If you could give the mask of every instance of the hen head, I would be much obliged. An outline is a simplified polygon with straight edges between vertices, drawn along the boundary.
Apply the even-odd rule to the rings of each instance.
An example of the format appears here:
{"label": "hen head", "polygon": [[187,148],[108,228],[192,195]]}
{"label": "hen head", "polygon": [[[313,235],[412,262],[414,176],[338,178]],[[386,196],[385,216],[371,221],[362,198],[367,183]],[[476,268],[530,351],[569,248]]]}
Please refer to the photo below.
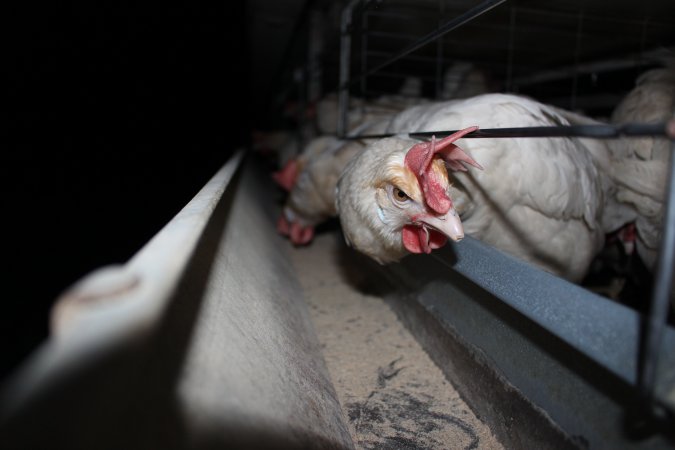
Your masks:
{"label": "hen head", "polygon": [[481,168],[479,164],[452,142],[479,128],[469,127],[442,139],[414,144],[411,140],[398,137],[383,139],[374,143],[351,161],[340,178],[337,188],[336,204],[345,238],[350,245],[382,264],[396,261],[409,253],[428,253],[443,246],[449,238],[457,242],[464,237],[462,223],[449,195],[450,186],[446,165],[454,170],[467,171],[466,164]]}

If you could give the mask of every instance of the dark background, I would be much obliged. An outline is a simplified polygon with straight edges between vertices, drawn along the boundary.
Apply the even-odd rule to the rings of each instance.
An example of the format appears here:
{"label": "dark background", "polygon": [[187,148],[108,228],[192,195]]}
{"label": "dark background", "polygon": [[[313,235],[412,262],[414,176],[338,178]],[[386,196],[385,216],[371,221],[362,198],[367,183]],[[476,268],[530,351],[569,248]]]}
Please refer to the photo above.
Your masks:
{"label": "dark background", "polygon": [[0,164],[3,195],[1,349],[0,381],[47,336],[49,306],[62,291],[92,270],[105,265],[125,262],[188,202],[236,148],[247,143],[250,129],[247,46],[243,1],[216,2],[190,1],[174,4],[131,2],[80,2],[65,5],[18,3],[4,17],[8,34],[2,63],[9,78],[4,90],[8,98],[3,105],[3,141]]}

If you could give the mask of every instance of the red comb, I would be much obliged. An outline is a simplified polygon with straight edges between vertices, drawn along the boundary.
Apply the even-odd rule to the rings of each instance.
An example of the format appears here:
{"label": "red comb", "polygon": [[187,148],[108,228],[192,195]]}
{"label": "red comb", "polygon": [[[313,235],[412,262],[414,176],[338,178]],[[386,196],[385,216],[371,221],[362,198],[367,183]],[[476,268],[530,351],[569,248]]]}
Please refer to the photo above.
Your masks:
{"label": "red comb", "polygon": [[453,205],[441,181],[431,169],[431,163],[435,155],[440,156],[452,170],[466,171],[465,163],[481,169],[480,165],[462,150],[452,143],[467,134],[477,130],[478,126],[472,126],[456,132],[438,141],[432,136],[431,141],[417,144],[408,151],[405,157],[404,163],[415,175],[422,189],[427,205],[439,214],[445,214]]}
{"label": "red comb", "polygon": [[279,185],[287,191],[290,192],[295,184],[297,177],[299,173],[299,165],[297,160],[293,159],[287,162],[282,169],[278,171],[273,173],[272,177]]}

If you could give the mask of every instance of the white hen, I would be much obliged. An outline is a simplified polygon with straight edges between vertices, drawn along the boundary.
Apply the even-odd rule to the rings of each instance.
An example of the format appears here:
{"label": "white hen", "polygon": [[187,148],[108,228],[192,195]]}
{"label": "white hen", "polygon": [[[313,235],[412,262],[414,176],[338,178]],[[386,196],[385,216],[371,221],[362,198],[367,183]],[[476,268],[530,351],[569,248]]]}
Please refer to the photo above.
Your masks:
{"label": "white hen", "polygon": [[[312,141],[300,157],[286,165],[283,169],[275,174],[276,181],[289,192],[276,229],[297,245],[307,244],[313,239],[315,226],[336,215],[335,202],[336,184],[345,166],[354,156],[365,148],[368,140],[341,140],[333,136],[323,136]],[[354,130],[353,135],[378,134],[383,133],[389,121],[388,117],[360,125],[361,126]]]}
{"label": "white hen", "polygon": [[[483,171],[474,170],[453,172],[449,179],[436,168],[438,182],[448,194],[462,220],[467,234],[570,280],[579,281],[586,272],[593,257],[603,245],[605,233],[622,226],[632,213],[614,200],[615,187],[606,173],[611,163],[613,153],[606,141],[563,138],[518,138],[514,139],[464,139],[460,146],[484,167]],[[450,220],[449,216],[436,213],[430,206],[423,184],[415,176],[405,158],[417,142],[405,136],[376,141],[349,163],[338,183],[337,207],[345,237],[354,247],[381,262],[397,260],[416,248],[405,243],[407,225],[421,225],[427,235],[420,234],[421,251],[428,252],[444,243],[443,239],[429,232],[433,224],[422,224],[416,219],[422,211],[444,221]],[[486,95],[403,111],[391,124],[391,131],[424,131],[457,130],[476,125],[486,128],[539,126],[593,123],[590,119],[518,96],[498,94]],[[462,236],[436,226],[436,230],[454,239]]]}
{"label": "white hen", "polygon": [[[664,204],[664,196],[672,144],[666,138],[641,138],[618,141],[616,145],[625,158],[614,162],[612,176],[620,187],[619,199],[633,206],[637,212],[635,221],[636,235],[636,251],[649,269],[654,269],[660,243]],[[654,123],[664,122],[674,118],[675,112],[675,64],[669,67],[650,70],[638,78],[635,88],[625,97],[612,114],[612,121],[619,123],[641,122]]]}
{"label": "white hen", "polygon": [[[359,98],[350,97],[350,107],[347,118],[347,130],[352,131],[361,124],[384,118],[416,105],[432,104],[431,100],[423,98],[422,80],[416,77],[408,77],[404,81],[397,94],[388,94],[367,101]],[[440,95],[441,100],[457,99],[470,97],[490,92],[488,77],[486,73],[470,63],[461,61],[450,64],[443,77],[443,83]],[[338,95],[332,92],[316,104],[316,123],[320,134],[336,134],[338,114]]]}
{"label": "white hen", "polygon": [[443,84],[440,96],[441,100],[461,99],[476,96],[490,92],[489,84],[487,74],[478,68],[473,63],[459,61],[451,65],[446,71],[443,77]]}
{"label": "white hen", "polygon": [[[413,105],[430,102],[422,97],[422,90],[421,80],[414,77],[406,79],[397,94],[383,95],[377,98],[365,100],[357,97],[350,97],[349,101],[350,105],[347,116],[347,132],[352,132],[358,127],[365,123],[370,123],[387,118]],[[336,134],[339,111],[338,94],[330,93],[316,103],[316,124],[319,134]]]}

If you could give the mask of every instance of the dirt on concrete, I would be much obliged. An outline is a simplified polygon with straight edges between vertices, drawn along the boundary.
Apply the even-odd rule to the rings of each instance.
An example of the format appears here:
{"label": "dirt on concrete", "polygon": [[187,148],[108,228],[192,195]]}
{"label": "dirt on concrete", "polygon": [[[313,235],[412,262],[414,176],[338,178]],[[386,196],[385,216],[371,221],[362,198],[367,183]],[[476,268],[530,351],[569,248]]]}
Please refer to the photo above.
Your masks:
{"label": "dirt on concrete", "polygon": [[443,374],[383,300],[360,287],[367,285],[357,266],[350,263],[348,252],[337,233],[319,234],[310,246],[291,249],[291,257],[297,271],[331,377],[340,401],[354,441],[359,449],[503,449],[490,430],[469,408]]}

